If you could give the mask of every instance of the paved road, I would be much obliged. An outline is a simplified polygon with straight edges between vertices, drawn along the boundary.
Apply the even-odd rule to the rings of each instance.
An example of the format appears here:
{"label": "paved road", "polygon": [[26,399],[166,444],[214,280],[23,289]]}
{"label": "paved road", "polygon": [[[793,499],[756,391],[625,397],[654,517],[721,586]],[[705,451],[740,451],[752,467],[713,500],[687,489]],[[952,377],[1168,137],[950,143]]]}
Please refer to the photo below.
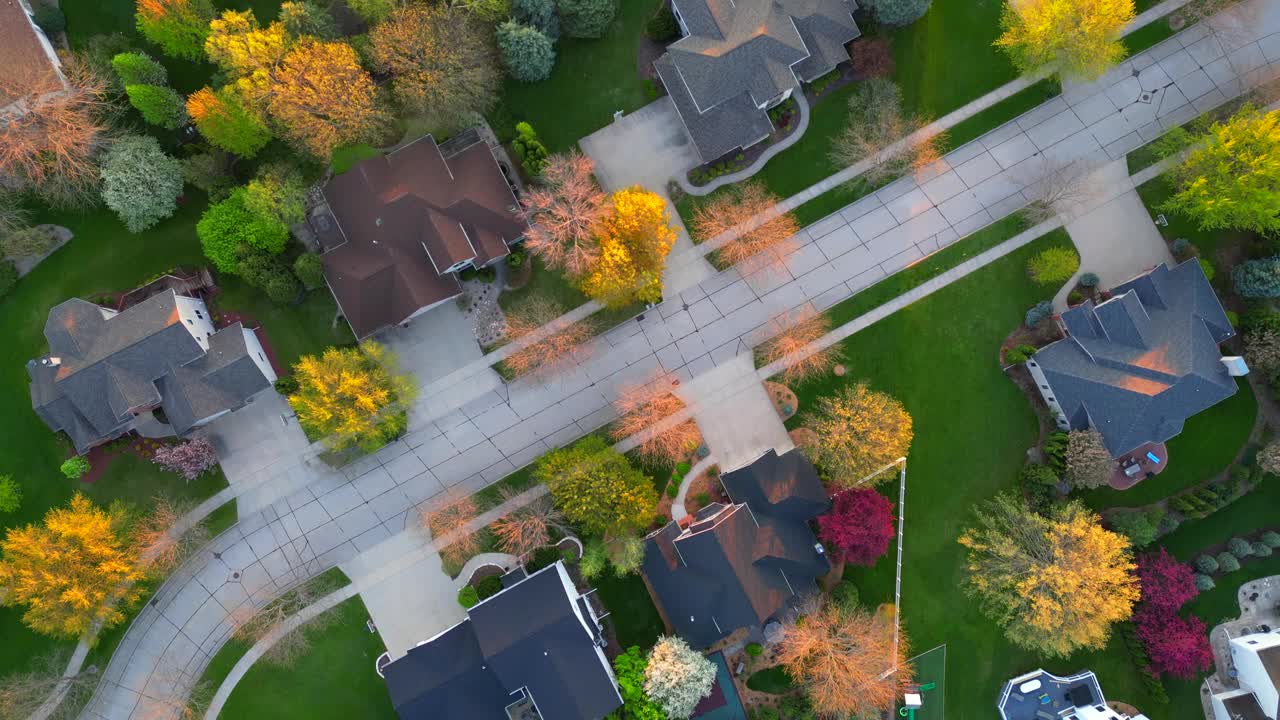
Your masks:
{"label": "paved road", "polygon": [[[1039,153],[1061,158],[1102,151],[1109,154],[1226,96],[1217,75],[1212,38],[1187,41],[1199,31],[1193,29],[1132,60],[1097,83],[1072,89],[1067,95],[950,154],[926,182],[904,179],[801,233],[787,273],[743,276],[736,270],[719,273],[595,340],[592,359],[546,382],[520,381],[505,386],[488,366],[471,363],[440,379],[426,378],[420,403],[412,410],[408,437],[338,473],[315,461],[316,448],[295,451],[290,426],[263,421],[243,442],[248,462],[232,453],[226,464],[233,484],[256,487],[258,510],[241,514],[241,522],[170,579],[125,635],[85,716],[92,718],[147,717],[153,698],[164,698],[200,672],[230,633],[229,614],[244,602],[262,604],[289,585],[333,565],[349,561],[403,531],[409,509],[448,488],[471,490],[495,481],[550,448],[563,445],[614,418],[609,404],[621,385],[644,380],[662,367],[688,381],[736,358],[763,339],[763,325],[773,315],[808,303],[825,309],[879,279],[1025,202],[1023,173]],[[1240,65],[1250,58],[1280,60],[1280,13],[1273,5],[1254,28],[1265,40],[1239,48]],[[1174,100],[1132,107],[1133,71]],[[413,351],[402,359],[411,371],[427,367],[433,361]],[[953,272],[903,299],[903,303],[964,274]],[[289,452],[276,452],[277,438],[289,446]]]}

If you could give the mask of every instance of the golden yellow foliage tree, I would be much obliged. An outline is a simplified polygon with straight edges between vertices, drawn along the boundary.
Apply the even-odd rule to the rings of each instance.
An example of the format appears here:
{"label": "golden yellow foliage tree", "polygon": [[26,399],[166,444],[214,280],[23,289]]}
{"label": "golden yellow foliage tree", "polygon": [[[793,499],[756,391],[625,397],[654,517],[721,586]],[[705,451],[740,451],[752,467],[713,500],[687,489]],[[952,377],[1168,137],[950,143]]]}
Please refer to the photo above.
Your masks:
{"label": "golden yellow foliage tree", "polygon": [[23,623],[40,634],[72,638],[82,635],[99,623],[105,629],[125,619],[120,606],[136,599],[135,582],[144,576],[135,547],[127,538],[127,516],[121,509],[96,507],[85,495],[77,493],[67,507],[51,509],[46,515],[43,524],[10,529],[0,546],[0,598],[5,606],[24,606]]}
{"label": "golden yellow foliage tree", "polygon": [[1111,624],[1128,619],[1140,593],[1128,539],[1101,526],[1099,517],[1078,502],[1067,503],[1047,518],[1029,510],[1018,496],[1004,492],[977,508],[977,524],[958,539],[967,549],[967,591],[979,601],[984,612],[1004,628],[1006,637],[1015,645],[1049,656],[1066,656],[1079,649],[1099,649],[1108,641]]}
{"label": "golden yellow foliage tree", "polygon": [[1127,52],[1121,41],[1123,28],[1135,17],[1134,0],[1008,0],[1002,19],[1004,32],[994,44],[1006,51],[1020,72],[1031,73],[1057,62],[1059,72],[1064,76],[1081,79],[1096,78],[1124,58]]}
{"label": "golden yellow foliage tree", "polygon": [[858,383],[832,396],[818,398],[815,409],[806,419],[805,426],[814,430],[818,439],[814,445],[806,449],[822,470],[824,479],[838,486],[851,487],[892,477],[894,469],[889,467],[872,478],[866,477],[907,455],[913,438],[912,418],[898,400],[884,393],[871,390],[865,383]]}
{"label": "golden yellow foliage tree", "polygon": [[1280,110],[1264,113],[1248,103],[1225,123],[1215,123],[1183,163],[1172,172],[1178,190],[1160,209],[1188,214],[1204,229],[1242,229],[1262,234],[1280,231]]}
{"label": "golden yellow foliage tree", "polygon": [[205,51],[210,60],[232,75],[238,77],[260,72],[268,72],[281,62],[289,46],[289,38],[282,23],[274,22],[266,28],[260,27],[252,10],[239,11],[226,9],[222,15],[210,22],[209,34],[205,41]]}
{"label": "golden yellow foliage tree", "polygon": [[285,56],[273,75],[267,105],[269,114],[281,127],[283,137],[319,158],[327,160],[335,147],[363,139],[373,131],[379,118],[376,106],[376,88],[370,76],[361,68],[357,55],[350,45],[339,42],[321,42],[308,39],[300,42]]}
{"label": "golden yellow foliage tree", "polygon": [[329,348],[320,356],[303,356],[293,368],[299,389],[288,398],[302,426],[309,431],[324,436],[331,449],[340,450],[355,445],[368,452],[381,447],[404,431],[406,422],[405,411],[417,391],[409,377],[397,374],[395,358],[378,343],[367,342],[356,348]]}
{"label": "golden yellow foliage tree", "polygon": [[638,185],[615,192],[611,197],[612,211],[601,221],[598,231],[599,257],[581,281],[582,292],[610,307],[620,307],[636,301],[659,302],[662,295],[662,276],[666,257],[675,241],[675,233],[670,226],[664,199]]}

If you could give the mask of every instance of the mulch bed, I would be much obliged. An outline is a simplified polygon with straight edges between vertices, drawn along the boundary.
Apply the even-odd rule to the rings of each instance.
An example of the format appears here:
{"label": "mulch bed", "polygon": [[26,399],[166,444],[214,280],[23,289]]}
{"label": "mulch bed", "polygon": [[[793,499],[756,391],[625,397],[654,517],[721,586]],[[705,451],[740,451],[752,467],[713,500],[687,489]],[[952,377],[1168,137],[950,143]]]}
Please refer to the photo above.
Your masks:
{"label": "mulch bed", "polygon": [[685,506],[690,515],[696,514],[705,504],[698,502],[697,498],[701,493],[706,493],[709,499],[707,504],[727,501],[727,497],[724,492],[718,475],[713,475],[703,472],[691,483],[686,494]]}
{"label": "mulch bed", "polygon": [[1051,322],[1047,319],[1036,328],[1029,328],[1020,323],[1017,328],[1006,337],[1000,346],[997,360],[1003,364],[1003,359],[1005,350],[1021,345],[1026,344],[1039,348],[1065,337],[1056,321]]}
{"label": "mulch bed", "polygon": [[[149,461],[157,449],[166,445],[164,441],[130,434],[91,449],[85,456],[91,466],[90,470],[79,479],[83,483],[94,483],[103,476],[113,460],[123,454],[128,454]],[[68,453],[68,458],[72,457],[73,453]]]}
{"label": "mulch bed", "polygon": [[533,269],[532,264],[532,258],[526,255],[526,260],[517,267],[511,269],[508,265],[508,270],[504,290],[517,290],[522,288],[528,283],[531,278]]}
{"label": "mulch bed", "polygon": [[[765,381],[765,388],[770,397],[779,416],[784,422],[794,416],[798,410],[798,399],[795,393],[785,385],[771,381]],[[788,407],[790,412],[785,412]]]}

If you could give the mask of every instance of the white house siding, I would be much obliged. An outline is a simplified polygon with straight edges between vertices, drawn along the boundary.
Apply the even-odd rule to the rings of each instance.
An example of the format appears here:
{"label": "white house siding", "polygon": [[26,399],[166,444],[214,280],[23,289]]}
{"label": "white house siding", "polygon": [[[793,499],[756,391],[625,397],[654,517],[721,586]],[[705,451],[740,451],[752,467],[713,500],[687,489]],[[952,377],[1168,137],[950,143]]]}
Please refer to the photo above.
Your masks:
{"label": "white house siding", "polygon": [[256,364],[268,381],[274,383],[277,377],[255,332],[247,328],[242,328],[246,347],[250,355]]}
{"label": "white house siding", "polygon": [[1057,399],[1042,370],[1033,358],[1026,363],[1040,394],[1055,416],[1058,427],[1064,430],[1068,430],[1070,426],[1060,404]]}
{"label": "white house siding", "polygon": [[175,295],[177,311],[184,325],[203,349],[208,350],[208,339],[215,331],[213,324],[204,301],[180,295]]}
{"label": "white house siding", "polygon": [[1263,664],[1258,652],[1265,649],[1280,646],[1280,630],[1267,633],[1257,633],[1230,639],[1232,661],[1236,669],[1241,687],[1252,691],[1263,709],[1275,709],[1280,701],[1280,691],[1272,680],[1267,669]]}

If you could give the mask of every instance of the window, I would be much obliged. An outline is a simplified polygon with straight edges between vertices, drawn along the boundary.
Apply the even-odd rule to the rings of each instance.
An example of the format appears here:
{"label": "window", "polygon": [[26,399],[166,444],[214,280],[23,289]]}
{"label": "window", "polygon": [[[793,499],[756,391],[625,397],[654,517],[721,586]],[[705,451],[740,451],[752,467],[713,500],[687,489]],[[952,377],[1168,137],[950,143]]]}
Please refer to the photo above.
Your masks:
{"label": "window", "polygon": [[192,320],[188,318],[186,321],[189,324],[187,325],[192,325],[194,324]]}
{"label": "window", "polygon": [[264,362],[265,362],[265,358],[262,353],[257,353],[259,358]]}
{"label": "window", "polygon": [[1052,397],[1048,397],[1048,402],[1054,402],[1054,398]]}

